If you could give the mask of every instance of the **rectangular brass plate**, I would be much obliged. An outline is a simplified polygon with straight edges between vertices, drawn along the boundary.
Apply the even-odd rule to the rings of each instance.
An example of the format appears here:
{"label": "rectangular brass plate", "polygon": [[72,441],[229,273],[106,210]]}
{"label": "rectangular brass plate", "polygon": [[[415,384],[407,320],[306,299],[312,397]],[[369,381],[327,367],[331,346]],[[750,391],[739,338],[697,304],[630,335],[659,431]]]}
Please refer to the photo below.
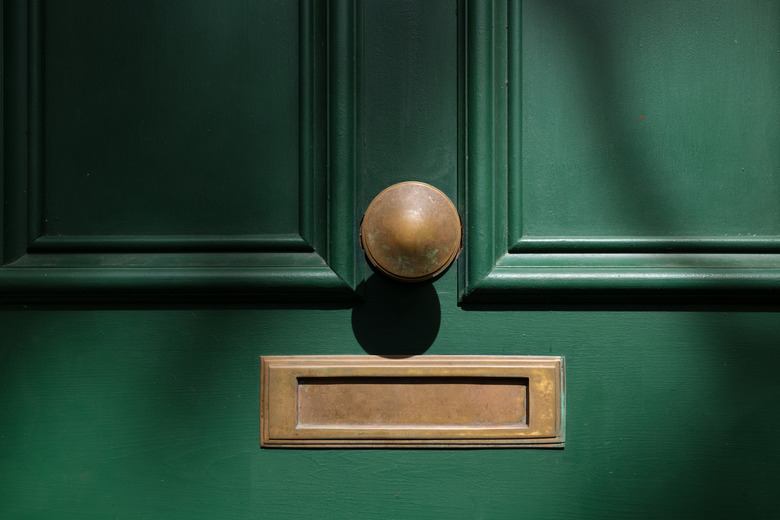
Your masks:
{"label": "rectangular brass plate", "polygon": [[273,447],[562,447],[564,440],[564,361],[562,357],[443,356],[424,356],[408,358],[389,358],[369,356],[302,356],[298,357],[261,357],[261,446]]}

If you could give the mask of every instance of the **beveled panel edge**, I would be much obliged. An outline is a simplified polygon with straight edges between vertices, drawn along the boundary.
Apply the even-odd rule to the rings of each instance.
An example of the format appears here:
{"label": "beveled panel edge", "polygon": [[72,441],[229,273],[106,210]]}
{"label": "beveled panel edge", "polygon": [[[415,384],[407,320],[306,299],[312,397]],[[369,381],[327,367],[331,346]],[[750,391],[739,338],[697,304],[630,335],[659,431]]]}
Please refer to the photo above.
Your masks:
{"label": "beveled panel edge", "polygon": [[732,268],[668,268],[610,266],[606,264],[598,267],[557,266],[541,267],[497,266],[459,303],[466,307],[473,304],[554,303],[638,303],[729,305],[776,305],[780,296],[780,268],[752,269],[737,265]]}
{"label": "beveled panel edge", "polygon": [[355,291],[329,268],[310,266],[298,267],[267,266],[263,267],[109,268],[0,268],[0,304],[35,303],[125,303],[129,302],[154,303],[204,303],[274,302],[287,303],[320,302],[350,302],[356,299]]}
{"label": "beveled panel edge", "polygon": [[117,235],[99,236],[41,236],[28,245],[28,253],[44,253],[48,254],[67,253],[146,253],[227,252],[313,252],[314,248],[298,234],[270,234],[266,235],[209,235],[121,236]]}
{"label": "beveled panel edge", "polygon": [[502,162],[506,157],[507,136],[501,123],[507,116],[494,106],[495,97],[506,97],[502,90],[506,88],[507,79],[496,78],[496,69],[500,72],[503,68],[495,56],[494,25],[503,27],[507,24],[494,21],[496,14],[501,14],[503,1],[463,0],[464,17],[460,18],[464,26],[458,30],[462,36],[463,60],[461,64],[463,112],[463,159],[460,201],[464,218],[464,247],[459,275],[461,299],[473,291],[478,282],[488,275],[497,261],[506,251],[506,230],[501,223],[507,221],[506,204],[494,204],[504,193],[506,182],[502,184],[500,173],[505,173],[507,168]]}
{"label": "beveled panel edge", "polygon": [[327,190],[328,212],[329,219],[327,245],[322,254],[328,264],[351,288],[356,289],[358,274],[358,224],[357,207],[361,153],[360,139],[362,114],[360,101],[363,97],[359,66],[362,60],[362,46],[357,44],[362,38],[361,8],[357,0],[329,0],[327,7],[328,31],[327,61],[328,65],[328,171],[329,179]]}
{"label": "beveled panel edge", "polygon": [[[43,157],[43,4],[40,0],[7,2],[3,43],[8,59],[3,68],[9,88],[3,90],[4,116],[14,119],[4,127],[3,142],[6,153],[0,173],[0,186],[5,185],[0,221],[5,225],[0,241],[0,303],[83,301],[134,301],[150,299],[154,293],[166,301],[196,298],[248,298],[254,301],[340,301],[356,299],[355,158],[357,154],[354,117],[327,117],[328,110],[340,109],[354,115],[356,108],[354,57],[356,52],[353,35],[358,30],[353,0],[330,0],[327,5],[313,0],[302,1],[299,22],[301,51],[299,58],[302,86],[301,138],[300,235],[194,237],[164,236],[155,237],[91,236],[56,237],[43,235],[41,201]],[[249,267],[244,263],[233,266],[210,267],[220,261],[207,261],[200,270],[191,268],[197,257],[192,251],[212,253],[215,259],[233,251],[281,253],[274,260]],[[96,259],[89,264],[99,263],[106,253],[133,252],[133,260],[118,262],[109,269],[73,266],[77,253],[91,252]],[[320,43],[332,40],[326,32],[339,33],[346,44],[331,52]],[[345,167],[326,169],[327,154],[337,150]],[[315,250],[327,267],[309,267],[311,252]],[[42,255],[64,267],[34,267]],[[326,143],[328,119],[334,137]],[[334,108],[329,104],[340,95],[341,103]],[[169,263],[165,268],[158,266],[164,256]],[[184,283],[181,275],[186,275],[192,283]],[[323,63],[304,63],[308,58]],[[324,94],[330,88],[331,100]],[[329,55],[335,65],[328,65]]]}
{"label": "beveled panel edge", "polygon": [[[635,297],[641,293],[663,301],[683,294],[693,301],[705,299],[707,303],[728,303],[760,292],[762,304],[776,302],[780,284],[780,242],[776,236],[742,238],[738,237],[523,237],[520,205],[501,201],[520,200],[521,180],[520,162],[521,102],[521,31],[512,29],[521,23],[521,2],[464,0],[466,16],[461,29],[464,61],[462,71],[464,144],[462,178],[459,182],[467,229],[459,276],[459,305],[570,300],[596,302]],[[697,253],[704,265],[676,264],[675,254]],[[625,259],[632,253],[648,253],[635,255],[633,260],[648,259],[645,265],[625,265]],[[755,269],[749,255],[763,254],[761,269]],[[526,262],[527,257],[540,254],[538,261]],[[495,29],[509,27],[507,32]],[[594,265],[594,256],[601,262]]]}
{"label": "beveled panel edge", "polygon": [[715,253],[719,254],[740,253],[780,254],[780,236],[768,235],[761,237],[717,236],[647,236],[625,237],[567,237],[563,236],[535,237],[526,236],[522,237],[510,247],[508,252],[513,254],[534,253],[643,253],[671,254],[676,253]]}
{"label": "beveled panel edge", "polygon": [[30,92],[29,85],[28,71],[32,57],[28,44],[29,30],[28,26],[29,8],[33,5],[17,0],[7,0],[3,6],[3,87],[3,166],[0,184],[3,205],[0,211],[3,215],[4,224],[0,234],[0,263],[11,261],[23,254],[30,239],[28,225],[30,210],[30,201],[28,195],[29,146],[28,131],[30,122],[29,105],[37,99],[36,95]]}
{"label": "beveled panel edge", "polygon": [[[521,448],[563,448],[565,441],[565,358],[557,356],[420,356],[409,358],[400,357],[394,358],[374,356],[261,356],[260,442],[263,448]],[[500,369],[507,373],[524,368],[552,370],[555,397],[557,401],[555,408],[555,436],[541,436],[520,438],[475,436],[463,438],[418,438],[414,439],[388,438],[316,438],[302,439],[274,438],[269,435],[268,415],[271,402],[279,401],[270,397],[272,380],[269,373],[274,369],[311,369],[328,373],[333,368],[345,370],[354,375],[379,374],[386,375],[386,370],[401,370],[400,377],[411,374],[432,377],[430,370],[454,368],[495,370]],[[280,382],[279,378],[275,378],[274,387],[280,384],[289,386],[289,375],[287,383]],[[532,414],[532,404],[528,401],[528,413]],[[370,370],[364,373],[357,373],[361,368]],[[529,386],[535,383],[529,377]]]}

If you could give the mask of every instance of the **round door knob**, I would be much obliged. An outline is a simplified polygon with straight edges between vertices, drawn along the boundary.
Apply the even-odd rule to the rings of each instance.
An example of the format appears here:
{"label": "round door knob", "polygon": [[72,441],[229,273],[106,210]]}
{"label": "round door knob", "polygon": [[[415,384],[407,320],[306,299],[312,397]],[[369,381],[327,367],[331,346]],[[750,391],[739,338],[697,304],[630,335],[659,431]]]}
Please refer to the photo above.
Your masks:
{"label": "round door knob", "polygon": [[396,280],[407,282],[415,282],[429,280],[444,272],[456,258],[461,248],[462,228],[459,215],[454,205],[445,194],[433,186],[418,181],[409,181],[390,186],[377,195],[367,208],[360,227],[360,242],[369,263],[377,270]]}

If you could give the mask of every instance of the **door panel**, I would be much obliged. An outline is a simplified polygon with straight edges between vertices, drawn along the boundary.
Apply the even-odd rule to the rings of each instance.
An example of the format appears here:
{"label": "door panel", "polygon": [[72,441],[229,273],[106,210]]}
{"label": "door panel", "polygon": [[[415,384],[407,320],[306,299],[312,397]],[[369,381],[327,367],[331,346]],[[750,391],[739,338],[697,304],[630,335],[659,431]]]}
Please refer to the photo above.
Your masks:
{"label": "door panel", "polygon": [[551,294],[610,294],[775,291],[780,285],[778,182],[780,178],[780,150],[770,144],[780,139],[780,123],[770,115],[780,111],[780,65],[777,3],[685,2],[640,3],[599,1],[580,2],[527,0],[523,2],[467,2],[466,41],[466,163],[467,262],[461,283],[463,299],[472,302],[535,299]]}
{"label": "door panel", "polygon": [[8,0],[5,4],[5,100],[4,217],[0,294],[17,301],[50,300],[204,298],[270,300],[350,299],[355,289],[354,74],[349,62],[355,47],[344,35],[352,32],[354,13],[339,16],[335,6],[328,25],[328,5],[312,2],[198,2],[92,2],[45,3]]}
{"label": "door panel", "polygon": [[126,2],[70,2],[45,5],[42,23],[44,48],[43,85],[46,173],[43,194],[44,234],[57,236],[110,235],[215,235],[292,234],[298,232],[299,68],[298,32],[289,29],[298,25],[298,7],[295,2],[218,4],[205,2],[191,10],[187,2],[148,3]]}
{"label": "door panel", "polygon": [[[652,243],[632,250],[621,237],[647,241],[650,232],[626,219],[598,229],[619,243],[585,253],[567,243],[560,249],[515,251],[505,214],[507,197],[506,167],[475,174],[468,132],[487,114],[473,106],[466,44],[505,15],[511,28],[516,13],[497,2],[486,19],[487,3],[406,0],[390,4],[341,2],[295,4],[302,33],[323,35],[312,62],[329,64],[329,75],[320,77],[329,115],[317,128],[331,136],[314,155],[328,153],[330,170],[317,181],[312,204],[298,203],[300,231],[314,251],[240,250],[213,245],[235,237],[227,219],[200,254],[182,243],[169,221],[157,228],[162,246],[127,247],[125,235],[97,235],[73,226],[85,244],[36,248],[28,234],[27,147],[18,121],[26,121],[26,74],[11,74],[25,62],[27,3],[4,1],[4,263],[0,278],[0,514],[4,518],[336,518],[341,519],[436,518],[776,518],[779,450],[770,440],[780,426],[775,404],[780,387],[773,368],[780,360],[780,310],[770,290],[759,303],[734,303],[732,296],[752,297],[737,275],[730,279],[736,291],[726,296],[711,292],[680,303],[674,291],[650,305],[645,294],[623,292],[620,301],[571,301],[572,278],[561,281],[562,293],[526,298],[511,279],[524,272],[521,255],[580,255],[569,267],[583,274],[605,271],[604,255],[650,254],[666,274],[675,253]],[[561,450],[288,450],[260,449],[259,419],[260,355],[370,354],[562,355],[567,365],[566,447]],[[460,264],[429,285],[399,286],[372,273],[355,251],[357,221],[373,196],[388,184],[412,178],[434,184],[458,202],[469,230],[469,245]],[[528,2],[522,23],[547,23],[523,48],[540,39],[568,53],[586,17],[570,21],[569,10],[601,7],[599,24],[650,30],[617,3]],[[774,269],[764,247],[778,224],[755,233],[762,245],[718,252],[709,241],[698,251],[703,255],[728,254],[725,270],[732,274],[761,259]],[[742,23],[754,21],[767,38],[778,21],[774,2],[716,2]],[[223,20],[245,21],[231,10],[255,9],[254,3],[192,2],[183,21],[230,10]],[[520,216],[538,219],[537,233],[564,237],[567,215],[544,223],[541,202]],[[626,107],[598,116],[611,122],[631,113],[624,125],[657,124],[655,112]],[[704,3],[685,1],[682,15],[695,33]],[[777,167],[770,143],[761,158],[735,149],[734,156]],[[627,135],[639,158],[646,152],[661,162],[661,151]],[[169,2],[148,2],[150,27],[172,22],[153,10]],[[714,211],[685,222],[688,228],[719,223]],[[340,284],[335,292],[311,281],[323,271]],[[596,87],[580,85],[563,97],[601,95]],[[573,162],[584,145],[578,139],[559,155]],[[108,18],[120,14],[118,2],[95,2]],[[731,240],[740,231],[725,219],[718,240]],[[531,110],[561,110],[551,94]],[[542,189],[542,165],[538,157],[529,181]],[[490,124],[512,112],[495,100]],[[695,278],[702,265],[671,265]],[[560,54],[540,54],[558,74]],[[532,151],[556,159],[540,137]],[[571,196],[576,175],[556,179]],[[605,207],[591,216],[596,225],[614,211]],[[537,280],[550,284],[556,272],[536,271]],[[777,103],[776,92],[765,82],[766,103]],[[656,146],[662,134],[639,129]],[[554,134],[547,122],[528,133]],[[582,212],[594,202],[593,189],[576,212]],[[608,141],[595,140],[596,150],[609,154]],[[125,147],[107,135],[100,138],[106,146]],[[79,22],[95,34],[86,10]],[[720,48],[697,54],[715,61]],[[335,300],[339,290],[361,301]],[[638,13],[660,17],[643,3]],[[36,285],[43,301],[28,301]],[[84,302],[83,289],[92,289],[92,302]],[[587,76],[587,65],[567,72]],[[42,162],[45,173],[61,167]],[[619,182],[605,190],[629,190]],[[679,70],[686,84],[693,72]]]}
{"label": "door panel", "polygon": [[608,1],[550,2],[527,0],[522,2],[521,58],[511,59],[520,63],[522,106],[521,148],[523,237],[623,237],[778,238],[780,222],[780,150],[765,143],[780,141],[780,126],[772,114],[780,112],[778,6],[776,2],[613,2]]}

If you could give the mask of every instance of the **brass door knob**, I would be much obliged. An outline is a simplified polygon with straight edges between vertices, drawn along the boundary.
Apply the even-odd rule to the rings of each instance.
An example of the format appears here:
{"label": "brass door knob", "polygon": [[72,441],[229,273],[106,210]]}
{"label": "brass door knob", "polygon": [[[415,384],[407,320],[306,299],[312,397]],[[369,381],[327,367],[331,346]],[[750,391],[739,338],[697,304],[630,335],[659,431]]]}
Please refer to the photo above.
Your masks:
{"label": "brass door knob", "polygon": [[433,186],[418,181],[409,181],[390,186],[377,195],[367,208],[360,227],[360,242],[369,263],[377,270],[396,280],[407,282],[415,282],[429,280],[444,272],[456,258],[461,248],[462,234],[461,220],[455,206],[445,194]]}

